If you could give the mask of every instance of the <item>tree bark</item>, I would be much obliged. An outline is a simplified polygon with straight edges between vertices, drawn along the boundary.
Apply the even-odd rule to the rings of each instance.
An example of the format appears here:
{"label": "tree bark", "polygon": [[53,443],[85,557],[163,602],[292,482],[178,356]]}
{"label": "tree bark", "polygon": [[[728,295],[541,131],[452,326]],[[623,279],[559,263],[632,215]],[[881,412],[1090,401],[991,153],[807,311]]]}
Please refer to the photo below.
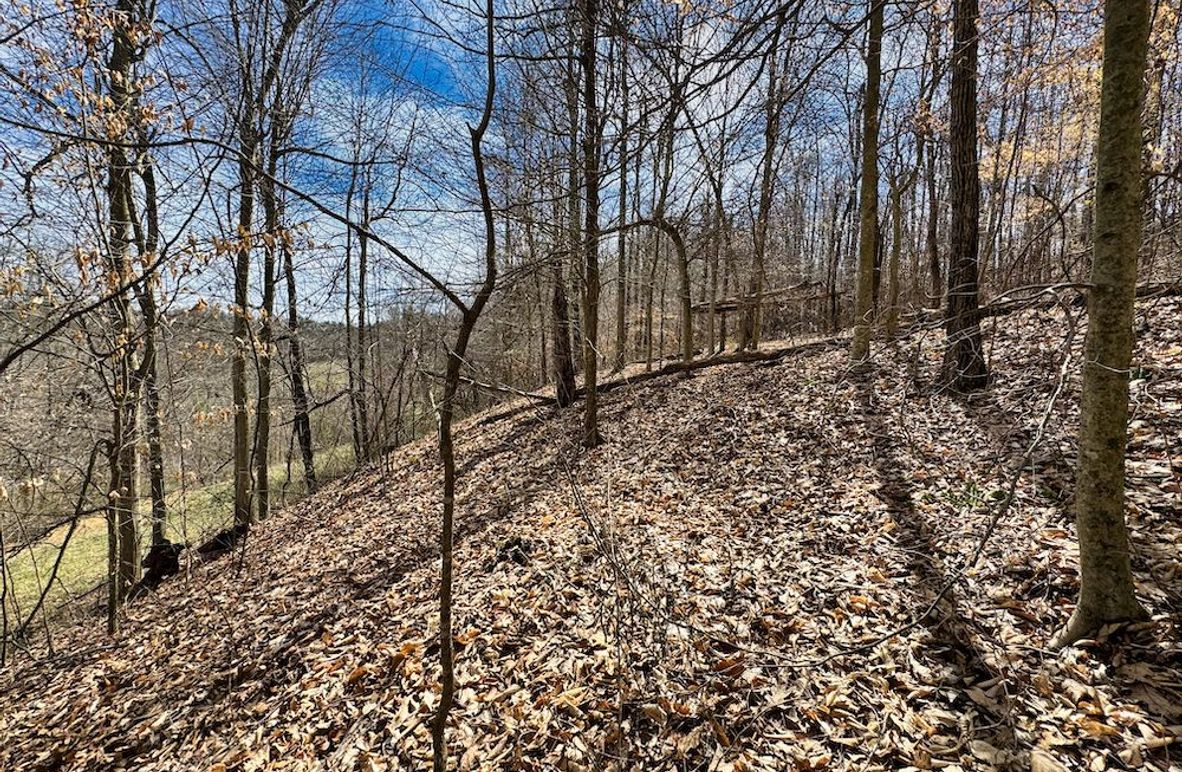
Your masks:
{"label": "tree bark", "polygon": [[[264,254],[262,298],[256,354],[257,380],[256,407],[256,420],[253,455],[255,466],[255,478],[257,519],[261,521],[267,519],[270,510],[269,465],[272,370],[273,328],[277,239],[281,237],[279,213],[273,182],[277,169],[274,142],[268,154],[268,175],[261,181],[260,190],[264,213]],[[272,129],[273,139],[279,132],[274,125]]]}
{"label": "tree bark", "polygon": [[952,53],[950,143],[951,158],[950,195],[952,210],[950,234],[950,259],[945,327],[946,341],[942,380],[957,391],[972,391],[987,386],[988,377],[980,331],[978,268],[980,189],[977,153],[977,88],[978,0],[954,0],[954,36]]}
{"label": "tree bark", "polygon": [[[167,512],[164,454],[162,444],[162,422],[158,379],[157,344],[159,333],[159,318],[154,282],[146,279],[136,290],[144,326],[143,339],[143,355],[139,370],[142,374],[145,429],[148,451],[148,466],[151,514],[151,542],[153,546],[164,544]],[[138,252],[142,264],[146,265],[155,259],[159,244],[159,214],[153,160],[148,150],[148,137],[145,129],[141,126],[137,133],[140,146],[136,165],[144,190],[144,227],[139,226],[132,199],[128,198],[128,208],[136,238]]]}
{"label": "tree bark", "polygon": [[365,232],[369,230],[371,217],[370,206],[371,182],[367,172],[362,193],[362,214],[364,231],[360,232],[358,246],[357,307],[356,394],[357,416],[362,456],[367,462],[372,456],[373,448],[370,427],[368,396],[368,348],[367,293],[368,253],[369,244]]}
{"label": "tree bark", "polygon": [[493,0],[487,0],[486,9],[487,88],[481,122],[470,130],[471,148],[485,225],[484,275],[482,283],[471,305],[463,308],[460,327],[453,347],[448,352],[443,398],[439,411],[439,449],[443,467],[443,510],[441,536],[440,629],[441,686],[440,701],[432,724],[433,772],[447,772],[446,722],[455,697],[454,644],[452,633],[452,596],[456,468],[452,432],[454,401],[460,381],[461,371],[470,337],[483,310],[495,289],[497,278],[495,229],[492,204],[485,172],[481,143],[491,118],[496,86],[496,74],[494,52],[494,13]]}
{"label": "tree bark", "polygon": [[316,491],[318,484],[315,469],[312,432],[309,413],[310,405],[305,379],[305,367],[299,328],[297,284],[295,278],[290,237],[285,233],[281,243],[287,300],[288,350],[293,407],[293,429],[300,449],[306,489],[309,493]]}
{"label": "tree bark", "polygon": [[238,172],[239,188],[238,236],[239,240],[234,267],[233,350],[231,362],[231,381],[233,416],[234,520],[237,525],[248,525],[253,521],[252,498],[252,479],[250,465],[250,439],[246,371],[248,349],[252,344],[249,322],[248,298],[251,239],[255,189],[255,178],[253,166],[257,156],[253,125],[253,111],[246,107],[246,115],[241,118]]}
{"label": "tree bark", "polygon": [[[137,458],[136,438],[138,389],[135,339],[129,293],[127,289],[117,294],[108,306],[109,332],[112,341],[111,424],[111,442],[108,452],[109,482],[106,512],[108,532],[108,591],[107,630],[113,634],[118,628],[118,610],[138,577],[138,549],[135,517]],[[107,201],[108,213],[107,262],[108,282],[113,287],[126,287],[131,277],[132,215],[130,181],[130,162],[122,145],[110,145],[107,152]],[[111,55],[107,65],[113,123],[120,126],[132,121],[132,70],[136,51],[129,30],[135,11],[133,0],[118,0]]]}
{"label": "tree bark", "polygon": [[744,350],[757,350],[760,343],[763,307],[763,293],[766,282],[766,255],[770,214],[773,195],[776,153],[780,133],[783,104],[783,84],[779,69],[779,27],[773,37],[768,72],[768,91],[764,108],[764,144],[760,167],[760,179],[759,200],[753,236],[753,269],[741,320],[739,347]]}
{"label": "tree bark", "polygon": [[877,208],[878,186],[878,169],[879,97],[881,74],[881,50],[884,21],[884,0],[868,0],[871,4],[866,59],[867,75],[863,108],[862,168],[859,207],[859,248],[854,330],[850,353],[851,363],[863,363],[869,360],[874,311],[875,270],[878,236]]}
{"label": "tree bark", "polygon": [[576,386],[570,324],[563,266],[564,257],[558,256],[553,259],[552,317],[553,355],[554,373],[558,406],[566,407],[573,403]]}
{"label": "tree bark", "polygon": [[582,443],[586,447],[595,447],[603,441],[598,426],[598,406],[597,385],[599,352],[598,323],[600,293],[599,240],[600,173],[601,131],[597,90],[597,40],[598,0],[581,0],[582,24],[580,51],[583,81],[582,85],[583,119],[582,154],[585,203],[584,229],[582,234],[584,259],[583,314],[582,322],[584,377],[586,395]]}
{"label": "tree bark", "polygon": [[900,286],[900,264],[903,234],[902,219],[903,214],[902,199],[905,185],[895,177],[891,182],[890,196],[892,229],[892,238],[889,256],[888,271],[887,307],[886,311],[885,332],[887,340],[893,340],[897,336],[899,320]]}
{"label": "tree bark", "polygon": [[[629,149],[627,131],[628,119],[629,89],[627,45],[627,33],[625,28],[620,41],[621,50],[619,67],[621,106],[619,150],[620,163],[619,180],[619,220],[622,226],[628,220],[628,155]],[[626,350],[627,248],[628,241],[626,231],[621,227],[617,239],[617,265],[618,287],[615,314],[615,359],[612,371],[617,372],[622,370],[626,361]]]}
{"label": "tree bark", "polygon": [[1133,316],[1138,256],[1142,233],[1141,135],[1145,69],[1150,13],[1149,0],[1107,0],[1105,7],[1104,53],[1095,196],[1095,233],[1083,375],[1075,512],[1080,546],[1080,593],[1078,606],[1056,643],[1065,646],[1091,633],[1104,624],[1144,618],[1145,613],[1135,598],[1124,505],[1129,369],[1134,341]]}

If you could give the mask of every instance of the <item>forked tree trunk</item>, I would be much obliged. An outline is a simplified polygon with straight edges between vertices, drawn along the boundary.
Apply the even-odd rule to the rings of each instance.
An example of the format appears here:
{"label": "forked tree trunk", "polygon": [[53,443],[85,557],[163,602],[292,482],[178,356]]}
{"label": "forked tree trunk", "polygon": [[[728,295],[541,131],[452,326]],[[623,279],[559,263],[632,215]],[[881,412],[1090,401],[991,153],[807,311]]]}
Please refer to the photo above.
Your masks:
{"label": "forked tree trunk", "polygon": [[[154,284],[146,280],[136,291],[144,323],[143,344],[143,357],[140,367],[144,397],[144,412],[145,432],[148,449],[148,467],[151,515],[151,542],[153,546],[164,544],[167,512],[164,454],[162,444],[161,406],[158,381],[157,345],[159,333],[159,317]],[[153,161],[149,153],[147,132],[141,127],[138,133],[139,148],[136,168],[144,188],[144,227],[140,226],[134,212],[133,200],[128,198],[128,208],[134,230],[141,263],[145,265],[155,259],[159,243],[159,214]]]}
{"label": "forked tree trunk", "polygon": [[310,405],[305,379],[305,367],[299,329],[298,300],[290,237],[284,232],[281,244],[287,299],[288,351],[293,405],[293,428],[300,450],[306,490],[310,493],[316,490],[318,485],[315,469],[312,432],[310,420]]}
{"label": "forked tree trunk", "polygon": [[495,288],[497,279],[495,229],[492,206],[482,152],[482,141],[489,124],[495,97],[496,75],[494,52],[494,13],[493,0],[486,1],[487,90],[480,124],[470,129],[471,148],[485,225],[484,275],[482,283],[470,306],[462,308],[461,322],[454,345],[448,353],[443,397],[439,410],[439,447],[443,468],[443,510],[441,538],[440,627],[441,688],[440,701],[432,724],[433,772],[445,772],[447,768],[446,723],[455,697],[454,644],[452,634],[452,594],[456,469],[452,433],[454,402],[461,376],[461,369],[472,332]]}
{"label": "forked tree trunk", "polygon": [[1127,434],[1129,368],[1134,341],[1133,318],[1138,256],[1142,232],[1141,140],[1144,75],[1150,14],[1149,0],[1107,0],[1105,8],[1104,56],[1095,196],[1095,234],[1083,372],[1079,453],[1075,506],[1080,550],[1080,594],[1077,609],[1055,643],[1065,646],[1095,631],[1103,624],[1143,618],[1146,614],[1135,598],[1124,509],[1125,461]]}

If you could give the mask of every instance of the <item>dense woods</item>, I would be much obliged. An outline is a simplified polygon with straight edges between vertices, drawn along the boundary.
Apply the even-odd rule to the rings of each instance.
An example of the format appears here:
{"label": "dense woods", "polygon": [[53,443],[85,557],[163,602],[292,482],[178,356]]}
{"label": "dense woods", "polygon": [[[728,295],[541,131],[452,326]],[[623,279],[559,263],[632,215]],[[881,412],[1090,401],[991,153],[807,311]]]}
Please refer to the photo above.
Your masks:
{"label": "dense woods", "polygon": [[[0,1],[0,668],[14,719],[0,718],[2,768],[268,768],[284,751],[248,760],[242,715],[315,691],[291,646],[313,659],[343,640],[364,640],[396,663],[350,665],[329,704],[351,717],[320,740],[289,740],[297,768],[572,769],[1173,769],[1169,747],[1179,740],[1182,482],[1182,8],[1176,0],[894,0],[569,1],[231,0]],[[215,730],[177,718],[176,738],[130,734],[120,678],[88,672],[93,650],[138,659],[161,718],[214,692],[250,694]],[[909,713],[882,748],[854,750],[879,731],[850,717],[889,710],[888,702],[806,704],[809,673],[832,695],[899,658],[898,690]],[[815,556],[862,530],[900,540],[842,574]],[[114,739],[73,740],[47,728],[95,699]],[[614,651],[612,663],[563,660],[554,625],[566,618],[580,653]],[[495,641],[496,607],[533,620],[542,582],[552,610]],[[227,642],[244,623],[268,653],[247,663]],[[209,689],[183,688],[206,655],[222,679]],[[940,681],[925,645],[961,662],[963,674]],[[539,729],[541,705],[561,707],[577,727]],[[950,713],[932,697],[956,678],[967,696]],[[64,684],[52,721],[34,696],[48,682]],[[415,699],[365,702],[385,677]],[[1066,740],[1055,712],[1057,695],[1082,717]],[[295,634],[267,599],[311,614]],[[1027,628],[1000,628],[982,614],[996,602]],[[534,681],[503,681],[499,663],[522,652],[516,666]],[[742,681],[771,701],[726,702]],[[300,674],[253,692],[268,667]],[[817,620],[815,589],[841,601]],[[562,659],[572,681],[541,690]],[[932,745],[961,716],[958,740]],[[357,601],[354,630],[337,615]]]}

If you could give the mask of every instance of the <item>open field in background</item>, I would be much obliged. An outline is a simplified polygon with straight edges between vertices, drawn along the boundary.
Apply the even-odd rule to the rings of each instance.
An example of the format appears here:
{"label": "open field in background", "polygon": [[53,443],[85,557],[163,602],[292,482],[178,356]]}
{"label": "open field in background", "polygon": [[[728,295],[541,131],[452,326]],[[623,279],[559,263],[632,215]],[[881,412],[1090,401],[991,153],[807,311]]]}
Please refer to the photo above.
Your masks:
{"label": "open field in background", "polygon": [[[62,554],[62,546],[69,532],[69,525],[63,525],[30,549],[22,550],[8,560],[9,585],[7,606],[10,618],[23,620],[36,603],[61,552],[61,563],[45,603],[50,618],[81,613],[88,603],[75,605],[104,581],[107,564],[107,536],[105,519],[101,514],[81,519]],[[166,534],[168,540],[196,545],[220,530],[232,525],[232,482],[226,481],[188,489],[179,489],[168,496],[169,516]],[[293,462],[290,481],[287,475],[287,461],[282,460],[269,465],[275,508],[302,499],[306,493],[297,457]],[[354,462],[351,444],[347,442],[318,450],[316,454],[317,474],[322,483],[337,478],[352,470]],[[150,534],[147,500],[141,506],[140,535],[144,553]]]}

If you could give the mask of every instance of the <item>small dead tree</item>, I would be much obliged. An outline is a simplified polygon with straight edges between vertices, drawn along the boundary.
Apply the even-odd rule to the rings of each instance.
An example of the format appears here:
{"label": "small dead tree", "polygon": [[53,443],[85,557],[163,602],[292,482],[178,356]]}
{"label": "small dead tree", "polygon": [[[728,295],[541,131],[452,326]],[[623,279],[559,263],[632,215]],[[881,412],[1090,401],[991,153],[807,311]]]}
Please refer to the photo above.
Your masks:
{"label": "small dead tree", "polygon": [[493,0],[486,0],[486,68],[487,85],[481,118],[477,125],[469,128],[471,150],[485,228],[484,279],[470,305],[453,296],[453,301],[461,310],[460,324],[453,346],[448,350],[442,401],[438,410],[439,431],[438,444],[443,467],[443,511],[441,537],[440,626],[441,694],[432,729],[434,770],[441,772],[447,769],[446,724],[455,693],[454,654],[452,631],[453,554],[456,469],[452,430],[455,397],[461,380],[461,372],[470,339],[481,314],[492,295],[497,282],[496,235],[493,209],[485,169],[482,143],[491,119],[496,86]]}

